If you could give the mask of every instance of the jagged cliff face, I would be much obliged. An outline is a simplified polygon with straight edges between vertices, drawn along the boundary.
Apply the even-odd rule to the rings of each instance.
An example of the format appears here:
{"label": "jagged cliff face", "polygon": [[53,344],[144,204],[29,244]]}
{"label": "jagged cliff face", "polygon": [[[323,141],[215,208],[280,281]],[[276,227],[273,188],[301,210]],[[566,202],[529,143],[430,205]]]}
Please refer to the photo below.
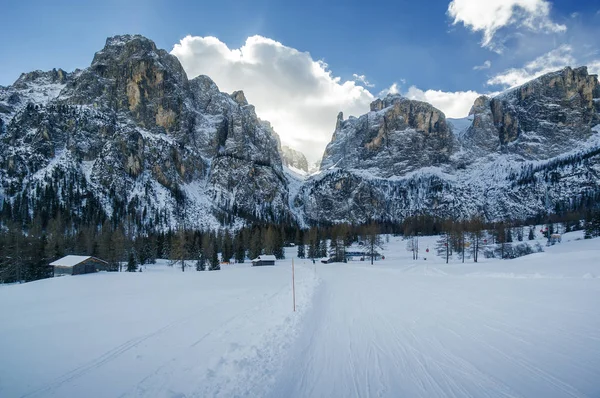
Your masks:
{"label": "jagged cliff face", "polygon": [[409,100],[398,95],[389,95],[373,102],[369,113],[358,118],[343,119],[343,114],[339,114],[334,134],[331,142],[327,147],[321,163],[322,170],[332,167],[369,170],[375,175],[382,177],[400,175],[432,165],[442,165],[448,162],[456,146],[455,139],[447,123],[444,114],[429,104],[418,101]]}
{"label": "jagged cliff face", "polygon": [[[104,48],[96,53],[89,68],[71,73],[60,70],[24,74],[10,87],[0,89],[0,175],[2,182],[0,196],[9,196],[28,190],[58,168],[74,178],[85,178],[91,193],[104,203],[108,215],[115,199],[127,204],[133,202],[151,215],[160,213],[161,227],[165,229],[185,220],[191,226],[213,226],[218,215],[234,213],[242,218],[281,219],[289,218],[287,182],[283,175],[277,140],[273,131],[260,120],[242,92],[225,94],[206,76],[188,79],[177,58],[157,48],[153,42],[141,36],[126,35],[109,38]],[[185,202],[185,215],[179,210]]]}
{"label": "jagged cliff face", "polygon": [[269,123],[259,119],[242,91],[224,94],[207,75],[189,80],[177,59],[141,36],[109,37],[104,48],[95,55],[89,68],[68,73],[61,70],[25,73],[10,87],[0,87],[0,202],[26,193],[32,207],[50,183],[60,200],[74,191],[82,199],[81,206],[92,200],[100,204],[107,215],[115,217],[133,216],[151,228],[167,229],[185,222],[187,227],[219,227],[219,220],[235,227],[246,220],[279,221],[294,219],[301,223],[365,222],[371,220],[400,221],[409,215],[430,214],[443,217],[468,218],[479,214],[489,220],[532,217],[543,213],[572,208],[600,198],[600,84],[585,68],[567,68],[544,76],[493,98],[477,98],[466,120],[446,119],[443,113],[428,104],[394,95],[372,102],[369,114],[345,120],[340,112],[333,137],[323,156],[320,173],[303,180],[284,166],[309,171],[305,156],[282,145]]}
{"label": "jagged cliff face", "polygon": [[300,170],[304,171],[305,173],[309,172],[308,162],[304,154],[291,148],[287,146],[281,146],[281,154],[282,160],[284,165]]}
{"label": "jagged cliff face", "polygon": [[550,73],[491,99],[482,96],[476,101],[471,111],[474,119],[473,124],[465,134],[465,144],[490,152],[499,151],[518,155],[525,159],[546,159],[562,154],[588,139],[592,134],[592,127],[600,123],[600,89],[597,76],[588,74],[586,67],[576,69],[566,68],[558,72]]}
{"label": "jagged cliff face", "polygon": [[467,218],[478,215],[493,220],[512,218],[524,219],[560,209],[574,208],[600,195],[600,87],[597,76],[588,74],[584,67],[575,69],[568,68],[548,74],[493,98],[481,97],[476,100],[468,117],[463,120],[446,120],[441,112],[429,105],[394,95],[373,102],[369,114],[343,121],[343,114],[339,115],[331,143],[327,146],[319,175],[309,180],[294,199],[294,206],[311,222],[365,222],[372,219],[398,221],[409,215],[424,214],[460,218]]}
{"label": "jagged cliff face", "polygon": [[107,40],[104,49],[96,53],[90,67],[85,70],[75,79],[68,83],[61,95],[65,99],[64,103],[74,105],[93,105],[119,112],[126,111],[136,125],[145,129],[168,132],[189,132],[193,126],[191,94],[187,77],[177,58],[162,50],[157,49],[153,42],[141,36],[117,36]]}

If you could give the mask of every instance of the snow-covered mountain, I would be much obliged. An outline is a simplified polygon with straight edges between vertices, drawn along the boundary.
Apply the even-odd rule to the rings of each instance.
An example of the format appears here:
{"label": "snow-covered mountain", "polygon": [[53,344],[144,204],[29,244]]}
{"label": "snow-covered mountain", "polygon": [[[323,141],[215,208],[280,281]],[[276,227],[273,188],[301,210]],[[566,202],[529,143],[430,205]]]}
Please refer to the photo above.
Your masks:
{"label": "snow-covered mountain", "polygon": [[290,218],[287,182],[278,150],[278,140],[269,125],[258,119],[253,106],[249,105],[241,90],[230,95],[221,92],[210,78],[202,76],[189,80],[177,58],[157,48],[153,42],[139,35],[123,35],[107,39],[105,47],[95,55],[89,68],[69,74],[61,70],[23,74],[12,86],[0,89],[0,176],[2,181],[1,196],[13,197],[21,192],[29,192],[32,207],[58,171],[64,181],[73,181],[70,186],[55,187],[59,196],[68,195],[70,190],[87,191],[101,203],[107,214],[114,214],[116,205],[124,206],[155,226],[168,227],[185,220],[190,227],[212,227],[224,220],[235,223],[236,217],[278,221]]}
{"label": "snow-covered mountain", "polygon": [[310,171],[304,155],[283,146],[268,122],[260,120],[242,92],[222,93],[207,75],[189,80],[177,58],[157,48],[152,41],[136,34],[110,37],[103,49],[96,53],[89,68],[68,73],[61,70],[25,73],[11,86],[0,88],[0,201],[28,198],[25,211],[41,208],[50,197],[65,203],[83,216],[97,207],[110,217],[129,218],[149,228],[169,228],[185,222],[188,227],[215,228],[223,223],[235,227],[246,220],[316,222],[362,222],[372,219],[398,221],[414,213],[467,218],[481,214],[490,220],[531,217],[547,212],[575,208],[600,197],[600,87],[596,76],[588,74],[586,68],[564,68],[492,98],[477,98],[467,119],[447,119],[443,113],[429,104],[393,95],[374,101],[368,114],[345,120],[340,112],[333,137],[323,156],[319,172],[307,178],[293,170]]}
{"label": "snow-covered mountain", "polygon": [[493,98],[482,97],[477,99],[468,117],[460,120],[446,119],[443,113],[428,104],[394,95],[373,102],[369,114],[345,120],[339,115],[333,137],[324,154],[320,174],[306,182],[293,204],[310,221],[339,222],[343,221],[362,222],[372,219],[398,221],[409,215],[422,214],[461,218],[483,215],[489,220],[533,217],[550,212],[574,209],[600,197],[600,87],[597,76],[588,74],[585,67],[575,69],[567,68],[541,77]]}

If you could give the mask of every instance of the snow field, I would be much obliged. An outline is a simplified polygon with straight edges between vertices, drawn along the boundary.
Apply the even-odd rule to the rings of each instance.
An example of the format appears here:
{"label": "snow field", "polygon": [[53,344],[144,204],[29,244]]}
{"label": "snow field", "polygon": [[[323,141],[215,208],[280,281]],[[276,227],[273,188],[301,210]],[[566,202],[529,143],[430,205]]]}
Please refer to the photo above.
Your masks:
{"label": "snow field", "polygon": [[[599,397],[600,393],[600,280],[589,276],[600,272],[600,243],[599,239],[574,241],[548,248],[546,252],[513,260],[484,259],[477,265],[456,263],[446,264],[444,259],[434,256],[414,261],[401,238],[392,238],[385,251],[386,259],[371,266],[366,262],[320,265],[317,272],[322,281],[315,299],[317,303],[307,319],[296,346],[269,397]],[[420,247],[432,246],[437,238],[423,236]]]}
{"label": "snow field", "polygon": [[65,277],[0,288],[0,351],[3,359],[0,363],[0,396],[5,397],[117,397],[261,396],[273,381],[272,376],[280,365],[297,332],[300,320],[310,308],[312,294],[318,281],[312,269],[300,266],[296,270],[297,313],[292,313],[291,259],[275,267],[225,266],[221,272],[197,272],[191,268],[184,273],[163,263],[146,267],[142,273],[103,273],[73,277]]}
{"label": "snow field", "polygon": [[[340,264],[324,264],[296,259],[297,313],[292,313],[291,260],[297,249],[286,249],[286,259],[274,267],[226,266],[218,272],[185,271],[162,264],[146,267],[142,273],[107,273],[59,278],[0,288],[0,397],[22,397],[296,397],[599,397],[600,389],[600,239],[582,240],[582,232],[563,234],[563,242],[538,253],[513,260],[481,259],[476,265],[467,259],[465,265],[455,256],[449,264],[433,253],[437,237],[420,238],[420,258],[414,261],[403,239],[391,236],[383,251],[386,258],[372,266],[366,260]],[[427,260],[422,259],[428,246]]]}

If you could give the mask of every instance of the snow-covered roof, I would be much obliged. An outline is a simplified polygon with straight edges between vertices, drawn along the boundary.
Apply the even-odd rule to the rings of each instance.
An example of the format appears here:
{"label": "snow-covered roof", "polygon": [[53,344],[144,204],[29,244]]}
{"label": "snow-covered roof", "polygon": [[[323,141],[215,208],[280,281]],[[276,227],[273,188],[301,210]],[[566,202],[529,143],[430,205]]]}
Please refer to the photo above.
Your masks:
{"label": "snow-covered roof", "polygon": [[261,255],[256,258],[257,259],[252,260],[253,262],[260,261],[276,261],[276,257],[273,255]]}
{"label": "snow-covered roof", "polygon": [[49,264],[52,266],[57,266],[72,267],[93,257],[91,256],[68,255],[64,257]]}

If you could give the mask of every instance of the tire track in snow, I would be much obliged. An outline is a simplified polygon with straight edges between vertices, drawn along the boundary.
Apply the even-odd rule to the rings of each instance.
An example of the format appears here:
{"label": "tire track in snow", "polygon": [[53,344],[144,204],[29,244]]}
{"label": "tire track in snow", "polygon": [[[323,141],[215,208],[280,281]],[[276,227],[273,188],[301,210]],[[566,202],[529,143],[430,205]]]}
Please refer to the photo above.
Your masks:
{"label": "tire track in snow", "polygon": [[[139,337],[131,339],[124,343],[106,352],[100,356],[56,378],[47,384],[21,396],[23,398],[31,397],[56,390],[64,384],[75,380],[84,376],[95,369],[99,368],[116,359],[123,354],[138,346],[142,343],[150,339],[154,338],[175,327],[186,323],[197,314],[210,306],[208,305],[190,315],[170,323],[152,332]],[[236,301],[235,297],[227,301]]]}

